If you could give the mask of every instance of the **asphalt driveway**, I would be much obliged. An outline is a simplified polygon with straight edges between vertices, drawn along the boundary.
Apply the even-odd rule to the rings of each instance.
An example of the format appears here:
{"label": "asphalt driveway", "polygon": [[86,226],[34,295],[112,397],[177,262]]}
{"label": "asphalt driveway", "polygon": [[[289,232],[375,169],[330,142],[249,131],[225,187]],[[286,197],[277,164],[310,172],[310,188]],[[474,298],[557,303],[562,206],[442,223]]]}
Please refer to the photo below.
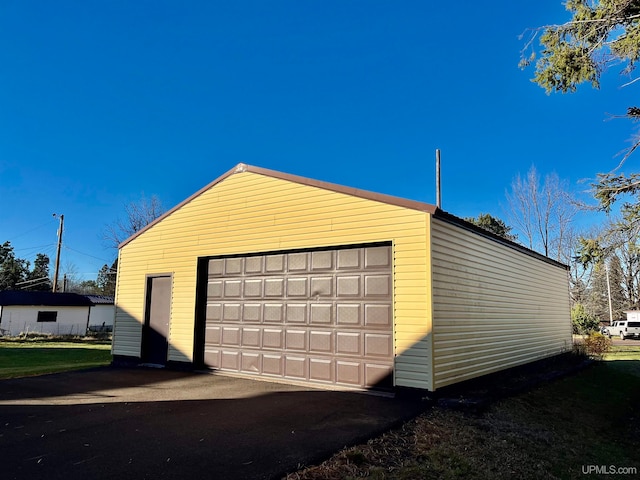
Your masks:
{"label": "asphalt driveway", "polygon": [[95,370],[0,381],[0,470],[3,479],[184,479],[263,479],[278,478],[302,465],[314,463],[342,448],[376,435],[416,415],[422,407],[419,397],[405,395],[395,398],[365,394],[317,390],[309,388],[208,374],[179,372],[166,370],[106,368]]}

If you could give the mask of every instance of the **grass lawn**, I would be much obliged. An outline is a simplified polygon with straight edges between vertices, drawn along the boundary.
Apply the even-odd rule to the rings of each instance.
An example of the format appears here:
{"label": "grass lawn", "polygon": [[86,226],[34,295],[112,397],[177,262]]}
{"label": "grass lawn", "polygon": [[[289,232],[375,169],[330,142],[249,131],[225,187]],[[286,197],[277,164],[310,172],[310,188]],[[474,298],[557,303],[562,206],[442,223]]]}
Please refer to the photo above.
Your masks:
{"label": "grass lawn", "polygon": [[4,379],[38,375],[108,365],[111,361],[110,343],[90,341],[36,341],[0,340],[0,379]]}
{"label": "grass lawn", "polygon": [[[343,450],[324,463],[288,475],[286,480],[337,480],[362,478],[407,480],[418,479],[511,479],[638,478],[640,471],[640,347],[617,347],[601,361],[587,367],[578,373],[539,386],[527,392],[495,402],[482,412],[458,411],[435,406],[427,409],[423,414],[399,428],[364,444]],[[637,469],[618,471],[621,475],[587,473],[591,465]]]}
{"label": "grass lawn", "polygon": [[617,368],[640,377],[640,346],[637,345],[631,346],[624,345],[626,346],[619,346],[613,347],[611,352],[604,356],[604,360],[610,362]]}

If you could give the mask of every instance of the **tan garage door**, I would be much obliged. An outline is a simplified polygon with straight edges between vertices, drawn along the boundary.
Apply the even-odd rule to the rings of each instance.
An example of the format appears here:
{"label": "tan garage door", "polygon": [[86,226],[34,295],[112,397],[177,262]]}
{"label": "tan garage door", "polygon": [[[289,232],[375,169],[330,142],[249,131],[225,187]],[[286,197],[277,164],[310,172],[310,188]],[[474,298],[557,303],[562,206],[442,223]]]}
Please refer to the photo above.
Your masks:
{"label": "tan garage door", "polygon": [[219,370],[318,384],[331,384],[358,387],[388,387],[392,385],[393,361],[392,248],[385,245],[283,253],[226,258],[212,258],[208,263],[206,322],[204,357],[207,366]]}

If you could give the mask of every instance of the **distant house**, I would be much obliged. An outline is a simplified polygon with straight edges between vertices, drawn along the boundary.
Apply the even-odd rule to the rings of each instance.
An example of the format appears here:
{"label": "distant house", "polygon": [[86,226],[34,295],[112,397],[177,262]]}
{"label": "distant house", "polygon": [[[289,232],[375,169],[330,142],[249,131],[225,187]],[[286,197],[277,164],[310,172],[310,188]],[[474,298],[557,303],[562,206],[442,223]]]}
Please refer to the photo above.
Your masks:
{"label": "distant house", "polygon": [[638,310],[631,310],[623,312],[626,314],[626,320],[631,321],[636,321],[640,320],[640,311]]}
{"label": "distant house", "polygon": [[113,297],[88,296],[72,293],[64,293],[17,291],[1,291],[0,296],[0,334],[11,336],[28,333],[39,333],[59,335],[84,335],[91,325],[102,326],[112,326],[114,315]]}

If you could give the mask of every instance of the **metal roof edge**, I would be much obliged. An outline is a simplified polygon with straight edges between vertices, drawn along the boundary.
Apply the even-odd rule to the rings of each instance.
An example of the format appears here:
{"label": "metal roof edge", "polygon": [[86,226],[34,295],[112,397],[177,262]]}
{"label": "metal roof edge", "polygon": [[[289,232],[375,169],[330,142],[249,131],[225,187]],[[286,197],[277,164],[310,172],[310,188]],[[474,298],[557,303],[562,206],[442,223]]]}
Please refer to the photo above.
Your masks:
{"label": "metal roof edge", "polygon": [[240,163],[239,164],[214,180],[172,208],[138,231],[118,245],[118,249],[120,249],[164,219],[205,192],[228,177],[236,173],[241,173],[245,171],[247,165]]}
{"label": "metal roof edge", "polygon": [[433,214],[438,209],[434,205],[393,196],[322,181],[245,164],[240,163],[205,186],[178,204],[119,244],[118,249],[122,248],[155,225],[217,184],[234,174],[249,172],[296,183],[379,202]]}
{"label": "metal roof edge", "polygon": [[246,165],[246,171],[271,177],[300,184],[314,187],[361,198],[406,208],[433,214],[436,210],[437,206],[426,203],[393,196],[355,188],[333,183],[285,173],[260,167]]}
{"label": "metal roof edge", "polygon": [[123,247],[167,217],[227,178],[235,174],[248,172],[322,189],[396,206],[428,213],[439,219],[467,230],[548,263],[566,269],[570,268],[566,265],[539,253],[524,246],[481,228],[434,205],[398,197],[355,188],[286,173],[246,164],[241,162],[172,208],[120,244],[119,249]]}
{"label": "metal roof edge", "polygon": [[434,212],[434,217],[472,232],[491,240],[502,244],[508,247],[547,263],[564,269],[569,271],[569,266],[563,263],[553,259],[513,241],[507,239],[454,215],[439,208]]}

